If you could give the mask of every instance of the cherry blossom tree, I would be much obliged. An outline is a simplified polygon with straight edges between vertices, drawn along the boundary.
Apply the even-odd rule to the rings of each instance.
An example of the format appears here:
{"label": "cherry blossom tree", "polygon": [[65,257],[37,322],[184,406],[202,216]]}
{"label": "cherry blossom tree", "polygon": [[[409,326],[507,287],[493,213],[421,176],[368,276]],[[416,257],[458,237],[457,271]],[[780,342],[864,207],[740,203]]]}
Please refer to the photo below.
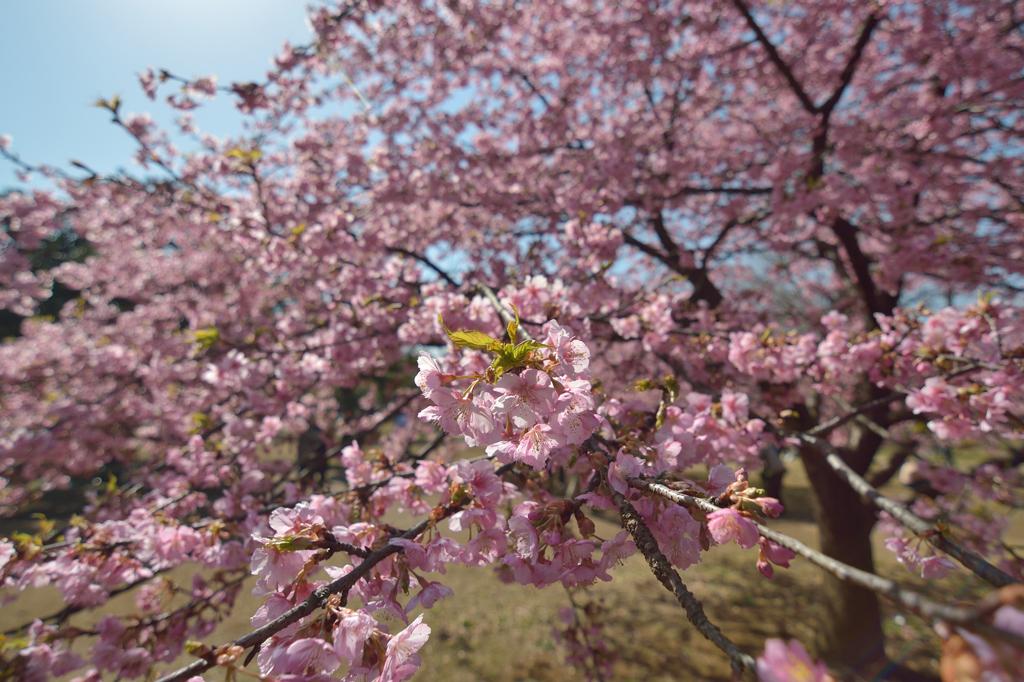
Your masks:
{"label": "cherry blossom tree", "polygon": [[[407,679],[428,639],[430,615],[409,616],[452,594],[444,565],[493,567],[523,585],[573,587],[612,579],[614,566],[638,551],[699,631],[729,655],[736,673],[766,680],[827,679],[828,672],[799,642],[768,641],[763,653],[742,651],[707,617],[682,577],[715,543],[738,542],[766,577],[806,559],[826,570],[821,642],[805,642],[841,674],[849,665],[871,675],[885,667],[879,598],[925,618],[942,638],[944,680],[1013,680],[1024,675],[1021,561],[1003,541],[1008,511],[1021,505],[1024,222],[1024,37],[1019,7],[1005,0],[873,2],[580,2],[375,0],[313,7],[310,44],[284,47],[264,82],[223,84],[149,69],[140,78],[145,93],[181,110],[180,133],[195,136],[195,150],[183,154],[146,114],[130,114],[119,97],[99,103],[138,145],[139,175],[77,175],[30,165],[1,137],[0,152],[23,171],[47,174],[58,191],[11,192],[0,198],[0,307],[21,320],[17,336],[0,344],[0,512],[16,517],[52,491],[74,491],[96,476],[76,515],[0,541],[0,574],[6,599],[49,584],[60,589],[67,607],[7,634],[0,667],[18,679],[141,677],[181,680],[255,661],[265,679]],[[783,505],[750,483],[748,473],[781,448],[799,455],[815,493],[820,552],[771,528]],[[971,606],[943,604],[874,574],[870,534],[876,528],[901,562],[926,581],[969,570],[994,586],[990,596]],[[265,603],[252,617],[253,632],[223,646],[202,645],[250,575]],[[211,97],[232,97],[246,120],[245,134],[224,140],[198,134],[187,112]],[[571,612],[564,637],[569,653],[599,677],[613,658]],[[90,632],[68,626],[68,618],[126,591],[135,594],[136,615],[103,617]],[[896,475],[927,494],[907,504],[877,492]],[[57,264],[34,257],[59,239],[75,245],[81,257]],[[604,511],[622,519],[618,536],[596,539],[592,517]],[[38,315],[55,291],[75,292],[54,316]],[[168,569],[195,566],[191,587],[164,579]],[[299,459],[271,457],[279,443],[297,441]],[[417,520],[404,530],[385,521],[396,510]],[[195,661],[179,671],[165,669],[184,649]],[[985,450],[968,465],[940,454]]]}

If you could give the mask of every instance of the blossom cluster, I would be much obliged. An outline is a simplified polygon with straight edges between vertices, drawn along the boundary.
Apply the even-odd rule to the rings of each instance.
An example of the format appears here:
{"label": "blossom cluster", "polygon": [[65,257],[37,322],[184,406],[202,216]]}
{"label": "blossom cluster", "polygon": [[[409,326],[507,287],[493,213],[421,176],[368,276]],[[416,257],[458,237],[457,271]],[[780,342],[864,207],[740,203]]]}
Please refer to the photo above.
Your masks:
{"label": "blossom cluster", "polygon": [[439,363],[425,351],[421,351],[416,383],[434,405],[423,410],[419,417],[439,424],[448,434],[465,436],[470,446],[486,446],[487,453],[504,463],[523,462],[538,470],[545,468],[553,453],[584,442],[600,426],[587,370],[590,360],[590,351],[586,344],[552,321],[547,325],[545,343],[539,345],[526,340],[519,347],[528,349],[520,359],[497,376],[493,369],[462,378],[473,382],[462,392],[450,386],[457,376],[443,371]]}

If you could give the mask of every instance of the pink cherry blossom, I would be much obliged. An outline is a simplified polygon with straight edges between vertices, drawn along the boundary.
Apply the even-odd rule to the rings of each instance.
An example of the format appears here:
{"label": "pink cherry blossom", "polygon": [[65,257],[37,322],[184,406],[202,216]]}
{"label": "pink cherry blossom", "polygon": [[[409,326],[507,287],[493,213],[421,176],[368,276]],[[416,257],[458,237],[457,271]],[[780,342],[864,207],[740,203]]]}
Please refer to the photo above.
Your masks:
{"label": "pink cherry blossom", "polygon": [[538,470],[544,467],[553,449],[563,444],[558,435],[552,427],[546,424],[536,424],[523,432],[518,441],[502,441],[487,447],[487,454],[496,456],[501,462],[523,462]]}
{"label": "pink cherry blossom", "polygon": [[795,558],[796,554],[790,550],[766,538],[761,537],[759,540],[761,550],[772,563],[787,568],[789,567],[789,561]]}
{"label": "pink cherry blossom", "polygon": [[720,464],[715,466],[710,470],[708,480],[706,486],[708,494],[712,496],[718,496],[725,492],[726,489],[736,481],[733,469],[727,465]]}
{"label": "pink cherry blossom", "polygon": [[927,579],[943,579],[951,570],[957,570],[957,565],[945,557],[931,556],[920,559],[920,569],[921,577]]}
{"label": "pink cherry blossom", "polygon": [[348,661],[350,666],[354,666],[361,660],[364,643],[370,637],[377,625],[373,617],[364,611],[350,611],[346,610],[338,622],[333,634],[335,651],[338,656]]}
{"label": "pink cherry blossom", "polygon": [[450,588],[438,582],[428,582],[421,584],[422,588],[420,592],[413,597],[406,606],[407,612],[419,605],[426,609],[432,608],[435,603],[441,599],[454,595],[454,591]]}
{"label": "pink cherry blossom", "polygon": [[12,542],[0,542],[0,572],[4,569],[17,554],[17,553]]}
{"label": "pink cherry blossom", "polygon": [[769,497],[758,497],[753,500],[769,518],[778,518],[784,511],[784,507],[777,499]]}
{"label": "pink cherry blossom", "polygon": [[748,415],[749,397],[745,394],[735,394],[731,391],[727,389],[723,393],[721,399],[722,411],[722,415],[725,420],[731,424],[735,424],[746,419]]}
{"label": "pink cherry blossom", "polygon": [[471,399],[461,396],[457,391],[440,388],[431,392],[431,399],[437,406],[424,409],[419,416],[429,421],[439,423],[444,430],[453,435],[465,435],[475,438],[483,437],[495,430],[495,423],[490,413]]}
{"label": "pink cherry blossom", "polygon": [[574,378],[587,370],[590,362],[590,350],[583,341],[571,337],[563,329],[555,341],[555,355],[564,374],[570,378]]}
{"label": "pink cherry blossom", "polygon": [[724,508],[708,515],[708,529],[716,542],[725,543],[734,540],[743,548],[750,548],[758,543],[759,534],[755,523],[733,508]]}
{"label": "pink cherry blossom", "polygon": [[763,537],[760,537],[757,565],[759,571],[768,579],[772,579],[774,575],[773,564],[788,568],[790,560],[796,557],[794,552]]}
{"label": "pink cherry blossom", "polygon": [[274,646],[264,647],[270,652],[266,655],[262,649],[259,656],[260,669],[263,674],[303,674],[309,672],[331,674],[340,667],[340,657],[329,643],[319,638],[301,638],[299,639],[285,639]]}
{"label": "pink cherry blossom", "polygon": [[412,660],[415,654],[426,642],[431,631],[430,627],[422,623],[422,613],[403,630],[397,634],[388,642],[385,661],[381,671],[380,682],[398,682],[407,678],[417,669],[419,664],[418,660]]}
{"label": "pink cherry blossom", "polygon": [[494,403],[493,410],[496,415],[508,415],[516,428],[527,428],[536,424],[552,412],[558,394],[551,385],[550,377],[545,373],[530,368],[519,374],[504,374],[494,386],[502,394]]}
{"label": "pink cherry blossom", "polygon": [[425,351],[421,351],[417,360],[419,371],[415,378],[415,383],[421,390],[426,398],[430,398],[433,391],[440,388],[447,382],[451,380],[452,376],[444,373],[436,359],[435,359]]}
{"label": "pink cherry blossom", "polygon": [[799,641],[793,640],[788,644],[779,639],[770,639],[766,641],[764,653],[757,660],[757,671],[759,679],[763,682],[832,682],[832,678],[828,673],[827,667],[822,663],[814,663]]}
{"label": "pink cherry blossom", "polygon": [[[538,559],[539,543],[538,534],[529,520],[525,516],[515,515],[508,519],[509,536],[515,541],[515,554],[521,559],[534,563]],[[518,507],[518,511],[523,507]]]}

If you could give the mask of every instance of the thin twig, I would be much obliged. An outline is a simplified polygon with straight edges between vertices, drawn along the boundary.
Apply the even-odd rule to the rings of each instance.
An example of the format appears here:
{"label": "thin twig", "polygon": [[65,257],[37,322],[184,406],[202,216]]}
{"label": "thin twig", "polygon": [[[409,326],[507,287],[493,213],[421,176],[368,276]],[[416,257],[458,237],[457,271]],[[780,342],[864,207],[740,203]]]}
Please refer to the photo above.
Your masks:
{"label": "thin twig", "polygon": [[[805,432],[812,436],[822,436],[865,413],[883,405],[899,400],[903,400],[912,388],[896,388],[888,395],[870,401],[852,410],[836,416]],[[980,362],[970,358],[959,358],[958,360],[969,363],[969,364],[945,375],[938,375],[943,379],[947,381],[977,370],[998,368],[998,366]]]}
{"label": "thin twig", "polygon": [[400,254],[414,259],[422,263],[433,270],[443,279],[456,289],[462,287],[451,275],[442,269],[425,256],[411,250],[401,247],[393,246],[386,247],[386,250],[392,253]]}
{"label": "thin twig", "polygon": [[[888,429],[887,429],[868,417],[862,411],[855,417],[855,421],[862,426],[885,440],[893,442],[897,442],[897,440]],[[851,413],[857,410],[840,395],[835,395],[834,399],[841,408]]]}
{"label": "thin twig", "polygon": [[[500,318],[507,324],[513,322],[515,318],[508,311],[500,302],[494,290],[489,286],[483,283],[477,283],[475,288],[486,297]],[[527,340],[533,340],[534,338],[527,329],[522,326],[518,327],[518,333]]]}

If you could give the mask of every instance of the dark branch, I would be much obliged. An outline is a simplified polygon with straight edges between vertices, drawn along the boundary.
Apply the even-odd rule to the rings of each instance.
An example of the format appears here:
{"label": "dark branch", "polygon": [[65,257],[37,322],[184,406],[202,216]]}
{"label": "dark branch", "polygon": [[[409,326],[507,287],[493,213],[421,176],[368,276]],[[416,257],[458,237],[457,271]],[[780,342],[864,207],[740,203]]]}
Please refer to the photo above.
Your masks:
{"label": "dark branch", "polygon": [[660,250],[651,245],[638,240],[626,230],[622,231],[624,241],[661,262],[673,271],[687,278],[694,288],[693,299],[706,301],[711,308],[717,307],[723,300],[723,295],[711,281],[705,268],[693,268],[683,266],[680,262],[680,252],[679,247],[669,233],[660,210],[653,212],[650,221],[651,226],[665,251]]}
{"label": "dark branch", "polygon": [[840,100],[845,90],[851,82],[857,66],[870,39],[872,33],[881,20],[877,14],[871,14],[863,27],[849,59],[840,77],[840,84],[829,98],[819,109],[823,117],[823,127],[827,127],[828,120],[833,110]]}
{"label": "dark branch", "polygon": [[701,603],[687,588],[660,549],[657,541],[636,510],[626,498],[617,492],[615,496],[618,503],[623,525],[632,536],[655,576],[677,599],[686,612],[688,619],[702,635],[729,656],[734,670],[739,674],[745,669],[753,672],[757,666],[754,659],[740,650],[736,645],[723,634],[719,628],[708,620]]}
{"label": "dark branch", "polygon": [[879,17],[875,14],[871,14],[864,26],[843,71],[840,76],[840,83],[829,99],[818,108],[821,118],[820,126],[813,140],[813,147],[814,167],[809,177],[816,179],[823,175],[830,117],[832,112],[842,97],[853,77],[857,66],[870,39],[871,34],[880,21]]}
{"label": "dark branch", "polygon": [[758,41],[766,51],[770,59],[779,70],[806,111],[814,116],[818,113],[818,109],[809,96],[804,90],[790,68],[783,59],[756,21],[743,0],[733,0],[733,3],[746,20],[748,25],[755,34]]}
{"label": "dark branch", "polygon": [[422,263],[437,273],[441,277],[455,288],[459,288],[462,286],[457,282],[445,271],[431,261],[426,257],[410,250],[401,247],[390,246],[386,247],[388,252],[404,255],[412,258]]}
{"label": "dark branch", "polygon": [[833,232],[839,240],[846,252],[869,313],[868,322],[872,328],[877,328],[877,322],[873,316],[879,313],[885,315],[891,314],[896,303],[896,297],[879,290],[876,286],[870,271],[871,262],[861,249],[857,238],[858,228],[844,218],[840,217],[833,222],[832,227]]}

